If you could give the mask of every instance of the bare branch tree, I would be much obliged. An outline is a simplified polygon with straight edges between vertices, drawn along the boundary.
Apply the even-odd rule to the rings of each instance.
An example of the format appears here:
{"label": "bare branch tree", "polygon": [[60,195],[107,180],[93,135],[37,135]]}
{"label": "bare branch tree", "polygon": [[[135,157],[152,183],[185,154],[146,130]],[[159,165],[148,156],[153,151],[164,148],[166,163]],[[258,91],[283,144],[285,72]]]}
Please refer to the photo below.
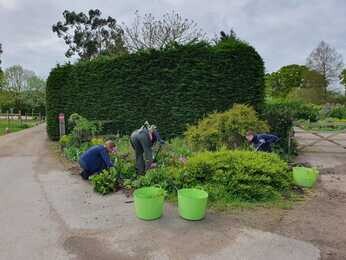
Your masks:
{"label": "bare branch tree", "polygon": [[206,34],[198,27],[197,23],[192,20],[186,19],[174,11],[164,14],[161,18],[157,18],[150,14],[146,14],[142,17],[137,10],[134,21],[130,26],[123,24],[125,35],[125,41],[129,50],[136,51],[143,49],[160,49],[174,42],[182,44],[206,39]]}
{"label": "bare branch tree", "polygon": [[337,52],[337,51],[324,41],[321,41],[316,49],[313,50],[307,59],[307,67],[318,72],[325,78],[326,84],[324,90],[325,94],[327,93],[327,89],[328,85],[338,80],[341,72],[343,68],[343,60],[342,55]]}

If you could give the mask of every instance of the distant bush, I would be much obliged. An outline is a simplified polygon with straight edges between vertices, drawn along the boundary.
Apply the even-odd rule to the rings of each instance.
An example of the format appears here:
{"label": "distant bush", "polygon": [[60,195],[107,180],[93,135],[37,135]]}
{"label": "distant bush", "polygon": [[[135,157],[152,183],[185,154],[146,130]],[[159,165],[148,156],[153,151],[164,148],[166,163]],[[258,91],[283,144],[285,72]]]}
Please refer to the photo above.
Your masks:
{"label": "distant bush", "polygon": [[266,122],[258,118],[254,109],[245,105],[234,105],[232,109],[222,113],[215,113],[211,114],[199,121],[197,125],[189,126],[185,134],[187,142],[196,150],[209,150],[211,151],[219,149],[224,146],[231,149],[244,146],[246,143],[244,136],[249,129],[260,132],[268,132],[269,128]]}
{"label": "distant bush", "polygon": [[329,117],[341,119],[346,119],[346,106],[343,106],[339,105],[334,107],[330,110]]}

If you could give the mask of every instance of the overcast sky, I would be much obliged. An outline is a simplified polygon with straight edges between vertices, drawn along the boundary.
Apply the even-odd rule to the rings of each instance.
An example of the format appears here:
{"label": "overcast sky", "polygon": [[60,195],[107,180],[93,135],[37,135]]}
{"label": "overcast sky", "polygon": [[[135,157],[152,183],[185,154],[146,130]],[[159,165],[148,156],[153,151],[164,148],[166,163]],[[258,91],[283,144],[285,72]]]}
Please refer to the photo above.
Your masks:
{"label": "overcast sky", "polygon": [[346,60],[346,0],[340,0],[101,0],[12,0],[0,0],[0,41],[3,45],[2,67],[6,67],[16,64],[22,64],[25,68],[33,70],[45,78],[54,65],[65,61],[64,54],[66,48],[62,40],[52,33],[51,25],[62,19],[62,13],[65,9],[78,11],[85,11],[96,8],[100,9],[106,16],[110,15],[119,21],[129,23],[134,17],[134,13],[137,9],[142,13],[150,12],[158,16],[173,10],[180,12],[184,17],[192,19],[211,37],[221,30],[229,31],[233,27],[239,37],[247,41],[254,46],[264,59],[267,71],[276,70],[282,66],[293,63],[304,64],[307,56],[311,51],[321,40],[325,40],[338,50]]}

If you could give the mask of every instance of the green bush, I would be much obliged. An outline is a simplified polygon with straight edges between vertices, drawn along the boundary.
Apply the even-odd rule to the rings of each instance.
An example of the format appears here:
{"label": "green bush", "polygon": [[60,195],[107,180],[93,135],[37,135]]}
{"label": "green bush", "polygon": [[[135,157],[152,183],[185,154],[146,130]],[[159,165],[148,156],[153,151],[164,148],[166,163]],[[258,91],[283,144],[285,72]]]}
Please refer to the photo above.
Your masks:
{"label": "green bush", "polygon": [[96,175],[90,177],[90,180],[93,186],[95,191],[102,194],[103,195],[116,191],[118,187],[118,174],[115,168],[111,168],[107,170],[104,170],[100,173]]}
{"label": "green bush", "polygon": [[58,114],[64,112],[67,118],[73,113],[77,113],[91,120],[103,120],[104,132],[117,132],[127,134],[139,127],[146,120],[159,126],[161,133],[166,139],[180,134],[185,130],[186,124],[194,123],[206,114],[215,111],[224,111],[235,103],[244,103],[260,108],[264,101],[264,65],[261,58],[254,48],[245,43],[235,40],[229,40],[215,46],[211,46],[205,43],[177,46],[167,49],[136,53],[118,57],[103,57],[88,61],[80,62],[74,65],[68,64],[57,67],[51,71],[47,83],[47,129],[50,139],[58,139],[59,133]]}
{"label": "green bush", "polygon": [[80,144],[84,142],[89,142],[97,133],[101,131],[101,126],[99,123],[90,121],[87,119],[75,113],[70,116],[69,121],[69,125],[72,130],[71,131],[71,135],[76,143]]}
{"label": "green bush", "polygon": [[202,187],[207,190],[210,195],[211,200],[217,200],[230,201],[234,200],[247,201],[264,201],[275,200],[281,198],[288,193],[292,184],[292,179],[291,174],[288,169],[287,163],[283,161],[275,154],[247,151],[225,151],[216,152],[205,152],[194,155],[188,161],[186,165],[180,172],[176,181],[176,186],[181,187],[193,187],[197,186]]}
{"label": "green bush", "polygon": [[274,100],[266,102],[266,106],[276,107],[282,111],[284,110],[288,112],[285,113],[289,113],[292,120],[308,120],[314,122],[318,121],[319,119],[320,111],[320,107],[312,104],[306,103],[302,101],[294,101],[282,99],[274,99]]}
{"label": "green bush", "polygon": [[329,117],[341,119],[346,119],[346,106],[342,106],[338,105],[333,108],[332,109],[329,114]]}
{"label": "green bush", "polygon": [[244,105],[234,105],[232,109],[222,113],[214,113],[199,121],[197,125],[193,126],[189,126],[185,134],[188,143],[196,150],[215,150],[219,149],[223,146],[225,146],[232,149],[246,145],[246,141],[244,137],[249,128],[259,132],[268,132],[269,128],[266,123],[258,118],[255,110],[248,106]]}
{"label": "green bush", "polygon": [[[273,102],[268,102],[265,106],[262,113],[262,117],[269,123],[272,133],[278,136],[280,139],[278,143],[279,149],[284,153],[288,153],[289,148],[288,146],[290,134],[292,130],[293,126],[293,119],[292,112],[289,107],[285,104]],[[294,147],[291,147],[291,153],[293,149],[294,151]]]}

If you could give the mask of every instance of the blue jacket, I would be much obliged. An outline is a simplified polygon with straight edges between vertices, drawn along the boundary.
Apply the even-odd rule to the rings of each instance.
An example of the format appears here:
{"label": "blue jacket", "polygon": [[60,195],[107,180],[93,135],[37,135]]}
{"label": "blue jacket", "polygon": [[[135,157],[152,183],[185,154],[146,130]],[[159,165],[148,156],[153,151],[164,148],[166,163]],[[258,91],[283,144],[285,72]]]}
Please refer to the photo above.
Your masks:
{"label": "blue jacket", "polygon": [[256,134],[253,139],[252,142],[257,150],[263,150],[259,148],[261,148],[268,149],[264,147],[269,147],[270,145],[276,143],[278,140],[279,142],[279,137],[276,136],[271,134]]}
{"label": "blue jacket", "polygon": [[113,167],[113,163],[112,163],[108,152],[106,148],[102,145],[95,145],[87,150],[86,152],[81,155],[80,160],[80,164],[83,169],[91,173],[98,173],[105,169],[112,167]]}

